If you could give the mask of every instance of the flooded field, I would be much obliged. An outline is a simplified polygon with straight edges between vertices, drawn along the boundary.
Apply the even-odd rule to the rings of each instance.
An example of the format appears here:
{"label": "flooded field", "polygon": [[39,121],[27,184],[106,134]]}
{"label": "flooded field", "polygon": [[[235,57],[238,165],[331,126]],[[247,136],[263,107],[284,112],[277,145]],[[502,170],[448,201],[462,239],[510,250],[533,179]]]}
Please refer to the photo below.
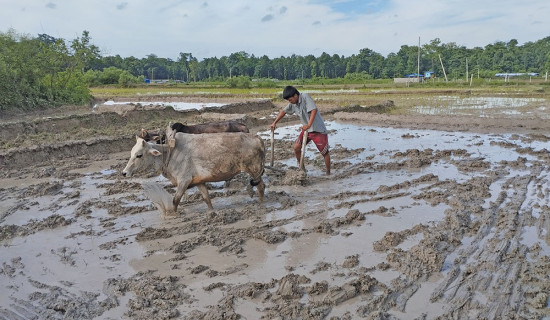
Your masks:
{"label": "flooded field", "polygon": [[[153,101],[148,101],[147,103],[143,103],[138,101],[116,101],[110,100],[103,103],[99,106],[113,106],[115,107],[121,105],[156,105],[165,107],[170,106],[178,111],[190,110],[195,109],[199,110],[205,108],[209,108],[220,107],[226,104],[221,103],[201,102],[175,102]],[[96,104],[95,108],[99,107],[98,106]]]}
{"label": "flooded field", "polygon": [[543,119],[548,119],[550,115],[547,109],[546,99],[540,98],[482,97],[439,96],[435,96],[425,105],[416,106],[413,110],[415,113],[436,115],[466,115],[484,117],[494,117],[500,115],[508,116],[531,117],[537,117]]}
{"label": "flooded field", "polygon": [[[164,177],[139,176],[125,179],[120,173],[127,162],[132,144],[119,152],[40,163],[30,168],[13,169],[4,174],[0,188],[0,232],[2,265],[0,269],[0,319],[50,318],[57,319],[446,319],[550,318],[550,258],[549,131],[517,132],[503,128],[493,133],[451,130],[442,119],[438,129],[392,126],[368,113],[326,116],[332,162],[332,176],[324,176],[324,160],[311,144],[306,151],[307,177],[297,179],[297,164],[291,147],[299,126],[294,123],[281,124],[275,132],[274,169],[265,169],[266,196],[262,205],[247,186],[248,178],[239,176],[227,183],[214,183],[209,186],[214,210],[209,211],[196,188],[189,189],[176,217],[164,218],[143,192],[141,183],[151,181],[172,189]],[[277,112],[267,110],[264,123],[252,129],[265,140],[267,163],[271,162],[268,124]],[[525,100],[525,104],[545,105],[540,101]],[[488,108],[497,109],[507,103],[501,101]],[[425,123],[437,119],[424,115]]]}

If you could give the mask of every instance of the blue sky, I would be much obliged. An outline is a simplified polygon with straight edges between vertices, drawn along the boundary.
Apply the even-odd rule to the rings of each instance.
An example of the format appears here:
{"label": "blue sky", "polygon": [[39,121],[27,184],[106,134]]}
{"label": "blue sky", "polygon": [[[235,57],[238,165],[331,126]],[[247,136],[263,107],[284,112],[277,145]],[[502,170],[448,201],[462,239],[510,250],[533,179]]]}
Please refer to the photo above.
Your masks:
{"label": "blue sky", "polygon": [[375,14],[382,11],[388,7],[391,3],[391,1],[377,0],[336,0],[338,1],[330,0],[314,0],[309,2],[313,3],[328,6],[333,10],[337,12],[341,12],[345,14],[349,18],[368,13],[371,14]]}
{"label": "blue sky", "polygon": [[104,55],[143,58],[150,54],[177,60],[180,52],[191,53],[199,59],[226,56],[241,50],[259,57],[266,55],[271,58],[283,56],[312,54],[318,56],[323,53],[349,56],[364,48],[368,48],[385,56],[400,49],[401,45],[417,46],[419,37],[422,45],[438,38],[444,43],[452,42],[470,48],[515,39],[521,44],[550,36],[550,1],[545,0],[373,0],[140,0],[0,0],[0,32],[6,32],[11,28],[19,33],[35,36],[42,33],[68,40],[80,37],[84,30],[89,31],[93,43],[99,47]]}

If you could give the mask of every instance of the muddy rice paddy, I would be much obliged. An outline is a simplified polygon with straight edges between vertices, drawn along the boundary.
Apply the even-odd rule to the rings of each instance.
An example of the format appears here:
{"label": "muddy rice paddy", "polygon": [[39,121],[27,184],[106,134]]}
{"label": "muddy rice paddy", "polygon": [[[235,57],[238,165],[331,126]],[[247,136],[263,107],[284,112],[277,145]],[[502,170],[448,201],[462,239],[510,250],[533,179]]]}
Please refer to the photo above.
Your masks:
{"label": "muddy rice paddy", "polygon": [[[0,288],[0,319],[540,319],[549,318],[550,270],[550,127],[542,117],[484,111],[483,116],[449,114],[396,116],[365,112],[336,112],[320,104],[329,130],[333,175],[325,177],[323,159],[312,145],[306,151],[307,176],[300,175],[291,147],[299,126],[293,119],[280,124],[276,132],[274,168],[265,170],[266,193],[264,203],[259,204],[245,176],[209,186],[214,210],[209,211],[196,188],[189,189],[176,217],[164,218],[143,192],[142,183],[153,181],[171,190],[168,180],[144,174],[128,179],[121,176],[134,140],[131,132],[111,137],[96,136],[84,141],[67,141],[2,150],[0,197]],[[229,107],[223,113],[203,112],[184,118],[187,123],[233,118],[242,120],[266,142],[266,163],[270,163],[269,125],[282,104],[256,109],[253,102],[248,111]],[[20,136],[41,134],[38,120],[32,125],[21,125]],[[139,116],[118,112],[112,121],[130,123]],[[112,109],[93,112],[85,121],[106,117]],[[126,105],[124,110],[146,110],[144,106]],[[12,122],[1,127],[12,132],[18,126]],[[67,126],[62,117],[49,125]],[[540,101],[539,113],[545,113],[546,101]],[[178,116],[167,112],[166,123]],[[3,139],[9,139],[10,132],[2,132]]]}

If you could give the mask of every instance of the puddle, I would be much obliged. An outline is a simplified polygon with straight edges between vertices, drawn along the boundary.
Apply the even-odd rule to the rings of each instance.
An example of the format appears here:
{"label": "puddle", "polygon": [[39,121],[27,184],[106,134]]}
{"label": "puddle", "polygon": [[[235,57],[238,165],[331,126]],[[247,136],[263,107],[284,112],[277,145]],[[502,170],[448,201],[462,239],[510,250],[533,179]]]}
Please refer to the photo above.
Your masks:
{"label": "puddle", "polygon": [[[499,142],[509,141],[511,135],[491,136],[472,133],[451,133],[432,130],[417,130],[393,128],[381,128],[328,121],[326,125],[329,132],[329,144],[332,150],[340,147],[346,149],[359,150],[355,155],[345,159],[353,164],[365,161],[368,156],[371,162],[383,163],[391,161],[391,156],[398,152],[404,152],[411,149],[424,150],[429,148],[434,150],[459,149],[467,150],[473,158],[486,158],[492,161],[512,161],[517,160],[518,155],[509,149],[496,144],[491,145],[490,141]],[[277,127],[274,138],[290,141],[294,141],[299,134],[300,125]],[[438,173],[448,177],[455,177],[452,166],[445,167],[445,163],[440,163],[427,169],[423,168],[424,173]],[[318,157],[318,151],[312,143],[308,143],[305,156],[310,161]],[[541,150],[547,147],[547,143],[534,141],[528,145],[536,150]],[[269,142],[270,136],[270,131],[262,131],[257,133]],[[280,162],[288,166],[296,166],[296,159],[291,159]],[[530,159],[535,158],[529,155],[521,155]],[[314,170],[311,174],[317,174]]]}
{"label": "puddle", "polygon": [[127,105],[131,104],[136,105],[154,105],[169,106],[173,107],[176,111],[190,110],[197,109],[199,110],[205,108],[214,108],[223,106],[226,104],[218,103],[200,103],[178,102],[164,102],[160,101],[150,102],[145,102],[127,101],[123,102],[110,100],[102,104],[107,106],[120,105]]}
{"label": "puddle", "polygon": [[[540,106],[546,104],[546,99],[532,98],[487,97],[471,97],[449,96],[437,96],[430,99],[429,105],[415,107],[414,112],[422,114],[433,115],[473,115],[481,117],[493,117],[498,114],[509,115],[536,115],[545,119],[550,118],[546,113],[536,111],[545,111]],[[524,110],[522,109],[531,106],[536,106],[535,110]]]}

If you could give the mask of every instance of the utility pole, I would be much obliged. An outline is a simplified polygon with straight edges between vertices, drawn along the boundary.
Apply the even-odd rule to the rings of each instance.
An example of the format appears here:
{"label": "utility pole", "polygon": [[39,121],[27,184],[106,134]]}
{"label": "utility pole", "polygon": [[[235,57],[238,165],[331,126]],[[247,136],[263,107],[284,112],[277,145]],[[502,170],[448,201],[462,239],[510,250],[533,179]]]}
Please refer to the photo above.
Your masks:
{"label": "utility pole", "polygon": [[417,65],[417,78],[419,84],[420,82],[420,51],[420,38],[419,36],[418,44],[418,48]]}
{"label": "utility pole", "polygon": [[468,81],[468,58],[466,58],[466,81]]}
{"label": "utility pole", "polygon": [[445,78],[446,83],[448,81],[444,66],[440,55],[439,56],[438,54],[439,58],[442,68]]}

